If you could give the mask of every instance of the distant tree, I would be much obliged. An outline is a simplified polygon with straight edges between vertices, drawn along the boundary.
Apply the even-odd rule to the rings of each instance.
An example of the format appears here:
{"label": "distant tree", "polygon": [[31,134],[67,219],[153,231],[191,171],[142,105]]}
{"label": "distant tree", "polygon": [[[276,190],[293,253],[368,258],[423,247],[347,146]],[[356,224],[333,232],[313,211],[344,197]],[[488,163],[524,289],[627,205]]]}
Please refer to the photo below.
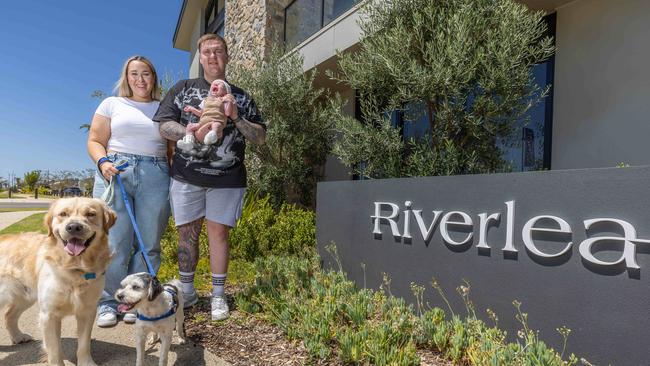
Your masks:
{"label": "distant tree", "polygon": [[[95,98],[100,100],[100,101],[107,97],[107,93],[103,91],[98,89],[93,91],[90,96],[91,98]],[[89,132],[91,126],[88,122],[79,126],[79,129],[84,130],[84,132]]]}
{"label": "distant tree", "polygon": [[41,172],[37,170],[33,170],[24,174],[24,184],[26,185],[29,192],[33,192],[35,189],[39,181],[41,176]]}
{"label": "distant tree", "polygon": [[279,207],[283,202],[294,203],[313,208],[315,199],[314,195],[317,181],[322,177],[323,169],[327,156],[331,151],[334,136],[333,121],[340,118],[342,101],[337,97],[331,97],[326,89],[313,87],[315,73],[304,73],[302,67],[303,61],[298,53],[284,56],[279,50],[274,50],[268,61],[258,60],[253,69],[233,68],[233,80],[253,95],[260,111],[268,125],[266,143],[260,147],[247,143],[247,156],[246,163],[248,168],[249,186],[253,191],[259,191],[261,195],[270,194],[274,205]]}
{"label": "distant tree", "polygon": [[50,185],[53,193],[59,194],[64,188],[69,187],[78,186],[79,181],[78,177],[80,176],[79,172],[69,171],[64,170],[62,171],[56,171],[51,174],[52,180]]}
{"label": "distant tree", "polygon": [[[548,89],[541,88],[533,82],[532,66],[549,58],[555,52],[552,39],[545,36],[547,28],[541,12],[535,12],[512,0],[369,0],[362,9],[361,36],[358,51],[342,55],[339,64],[341,72],[335,77],[358,91],[363,121],[347,118],[339,119],[337,126],[341,133],[334,150],[341,160],[357,174],[368,178],[459,174],[502,171],[508,169],[497,142],[508,140],[515,124],[529,108],[546,95]],[[391,126],[387,113],[395,110],[404,111],[407,126],[422,118],[428,122],[424,138],[403,140],[399,131]]]}
{"label": "distant tree", "polygon": [[94,178],[96,170],[93,168],[87,168],[79,172],[79,177],[81,177],[79,183],[79,188],[81,189],[85,196],[91,196],[94,184]]}
{"label": "distant tree", "polygon": [[161,91],[161,95],[163,98],[172,87],[180,80],[185,78],[182,72],[178,72],[175,76],[172,72],[166,70],[159,78],[159,86]]}

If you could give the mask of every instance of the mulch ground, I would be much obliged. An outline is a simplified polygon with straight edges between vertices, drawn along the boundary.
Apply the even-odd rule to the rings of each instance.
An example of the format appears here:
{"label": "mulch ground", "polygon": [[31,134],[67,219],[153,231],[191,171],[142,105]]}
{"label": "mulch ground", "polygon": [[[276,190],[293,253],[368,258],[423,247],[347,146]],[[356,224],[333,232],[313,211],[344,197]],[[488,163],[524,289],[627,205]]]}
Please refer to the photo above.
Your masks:
{"label": "mulch ground", "polygon": [[[187,336],[194,342],[202,346],[232,364],[238,366],[242,365],[286,366],[311,364],[332,366],[344,364],[336,360],[316,363],[310,362],[308,354],[301,342],[288,340],[278,327],[257,317],[237,310],[233,300],[232,295],[236,289],[227,287],[228,303],[231,310],[231,315],[229,319],[219,322],[212,322],[210,318],[210,297],[202,297],[197,305],[187,311],[185,326]],[[417,352],[423,366],[451,366],[454,364],[441,359],[435,354],[429,351],[421,350]]]}

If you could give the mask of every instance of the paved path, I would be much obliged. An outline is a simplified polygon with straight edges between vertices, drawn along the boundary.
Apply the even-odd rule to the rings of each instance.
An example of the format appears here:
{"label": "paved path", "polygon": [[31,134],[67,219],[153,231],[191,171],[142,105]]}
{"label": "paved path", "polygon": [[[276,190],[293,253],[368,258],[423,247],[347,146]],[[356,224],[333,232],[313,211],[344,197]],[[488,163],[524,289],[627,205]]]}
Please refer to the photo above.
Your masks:
{"label": "paved path", "polygon": [[17,211],[13,212],[0,212],[0,231],[7,227],[27,217],[37,213],[44,212],[46,211]]}
{"label": "paved path", "polygon": [[[91,351],[95,362],[99,365],[114,366],[130,366],[135,364],[136,350],[135,352],[134,326],[121,322],[114,328],[101,328],[94,326],[92,337]],[[44,365],[40,361],[43,354],[40,341],[42,336],[38,326],[38,308],[35,304],[21,316],[20,327],[22,331],[33,336],[37,341],[16,345],[12,345],[4,325],[0,326],[0,365],[7,366]],[[229,366],[230,364],[201,347],[190,342],[180,346],[175,338],[170,350],[168,364],[179,366]],[[69,317],[63,320],[62,333],[62,343],[65,362],[66,366],[74,365],[76,358],[76,324],[73,317]],[[154,348],[148,347],[145,359],[145,365],[158,365],[158,344]]]}
{"label": "paved path", "polygon": [[43,210],[26,211],[0,212],[0,230],[1,230],[25,218],[34,214],[46,211],[53,199],[47,198],[42,198],[37,200],[32,198],[14,198],[10,199],[4,198],[0,200],[0,208],[38,208]]}

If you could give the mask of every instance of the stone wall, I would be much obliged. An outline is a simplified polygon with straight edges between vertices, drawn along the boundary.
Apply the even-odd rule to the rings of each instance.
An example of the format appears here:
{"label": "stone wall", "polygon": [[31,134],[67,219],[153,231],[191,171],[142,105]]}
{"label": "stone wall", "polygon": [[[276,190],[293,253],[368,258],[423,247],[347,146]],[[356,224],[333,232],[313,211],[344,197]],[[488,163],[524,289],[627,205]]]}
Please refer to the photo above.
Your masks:
{"label": "stone wall", "polygon": [[248,68],[254,65],[255,60],[267,56],[268,33],[267,29],[269,25],[266,3],[269,0],[226,0],[225,37],[229,47],[230,63],[238,66],[242,66]]}
{"label": "stone wall", "polygon": [[250,67],[254,65],[255,60],[268,57],[274,45],[281,46],[283,41],[284,15],[284,8],[293,0],[226,0],[226,40],[229,46],[230,62],[236,66]]}

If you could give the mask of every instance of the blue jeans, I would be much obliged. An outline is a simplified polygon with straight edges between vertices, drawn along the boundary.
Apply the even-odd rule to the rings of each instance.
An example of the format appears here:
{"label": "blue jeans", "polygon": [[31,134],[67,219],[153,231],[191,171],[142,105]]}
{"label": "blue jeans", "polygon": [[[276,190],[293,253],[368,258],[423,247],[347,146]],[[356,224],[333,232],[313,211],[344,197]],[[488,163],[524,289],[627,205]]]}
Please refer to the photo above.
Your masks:
{"label": "blue jeans", "polygon": [[[113,162],[128,161],[129,165],[120,175],[128,199],[141,235],[147,255],[156,274],[160,266],[160,240],[168,224],[170,214],[169,195],[169,168],[165,157],[154,157],[122,153],[112,153],[107,156]],[[100,307],[108,306],[116,311],[117,303],[113,295],[120,286],[120,282],[129,274],[141,272],[148,272],[146,265],[141,255],[138,251],[139,245],[119,187],[116,182],[114,189],[114,196],[109,206],[118,214],[116,222],[109,232],[109,245],[113,257],[107,270],[105,287],[100,300]],[[93,191],[93,196],[99,198],[108,187],[108,182],[97,172],[95,176]]]}

